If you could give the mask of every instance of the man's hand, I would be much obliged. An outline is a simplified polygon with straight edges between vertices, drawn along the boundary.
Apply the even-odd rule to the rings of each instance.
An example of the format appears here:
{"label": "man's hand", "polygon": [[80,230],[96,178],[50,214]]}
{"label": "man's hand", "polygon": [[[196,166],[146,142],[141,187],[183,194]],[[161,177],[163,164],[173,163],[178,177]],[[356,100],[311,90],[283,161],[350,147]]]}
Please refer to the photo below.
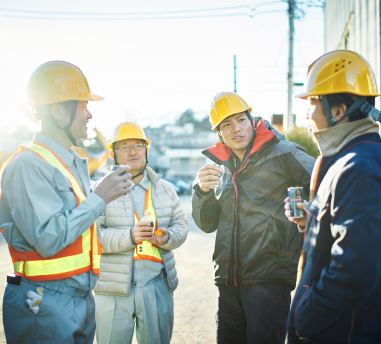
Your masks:
{"label": "man's hand", "polygon": [[131,185],[131,174],[126,172],[130,170],[130,166],[124,165],[114,171],[104,178],[100,184],[97,187],[94,193],[101,197],[105,202],[107,204],[112,201],[131,191],[128,189]]}
{"label": "man's hand", "polygon": [[220,178],[221,172],[217,167],[212,164],[206,164],[198,171],[198,175],[197,176],[199,181],[198,182],[200,187],[203,192],[207,192],[210,191],[209,185],[210,186],[215,185],[219,185]]}
{"label": "man's hand", "polygon": [[153,232],[153,228],[151,226],[150,222],[142,221],[134,225],[131,231],[131,236],[134,243],[137,244],[142,241],[151,241],[148,239],[152,239]]}
{"label": "man's hand", "polygon": [[[148,241],[152,244],[161,245],[165,244],[168,241],[169,237],[168,231],[165,229],[160,229],[156,231],[155,236],[150,239],[146,241]],[[161,230],[161,235],[159,235],[160,233]]]}
{"label": "man's hand", "polygon": [[[285,214],[289,221],[297,224],[304,227],[306,226],[306,219],[307,217],[305,216],[301,218],[292,218],[291,216],[289,200],[289,197],[288,197],[284,200],[285,204],[285,207],[284,205],[285,210]],[[304,210],[305,206],[308,203],[305,199],[303,203],[297,203],[297,207]]]}

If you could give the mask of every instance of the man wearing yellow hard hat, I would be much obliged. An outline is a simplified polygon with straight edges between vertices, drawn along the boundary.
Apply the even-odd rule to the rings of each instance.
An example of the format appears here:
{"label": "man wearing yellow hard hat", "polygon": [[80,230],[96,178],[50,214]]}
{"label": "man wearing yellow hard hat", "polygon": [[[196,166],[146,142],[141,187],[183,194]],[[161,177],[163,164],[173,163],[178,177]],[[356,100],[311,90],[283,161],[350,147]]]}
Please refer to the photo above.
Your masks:
{"label": "man wearing yellow hard hat", "polygon": [[305,232],[303,270],[288,319],[288,343],[381,343],[381,158],[381,142],[379,131],[380,112],[374,108],[375,97],[379,96],[374,72],[368,62],[360,55],[352,51],[340,50],[325,54],[309,66],[304,92],[297,97],[309,100],[310,106],[307,116],[309,127],[319,147],[320,155],[316,162],[311,182],[311,202],[298,205],[307,212],[307,218],[295,219],[290,216],[288,200],[286,200],[286,216],[299,224],[299,228]]}
{"label": "man wearing yellow hard hat", "polygon": [[217,165],[207,164],[199,170],[192,198],[193,210],[193,217],[197,225],[206,233],[217,232],[214,255],[215,279],[219,294],[216,319],[217,325],[217,340],[218,344],[243,343],[284,343],[286,334],[286,323],[290,302],[290,293],[295,287],[297,266],[301,250],[302,236],[297,230],[296,225],[286,220],[283,215],[283,200],[287,194],[287,188],[291,186],[302,186],[306,195],[309,189],[309,182],[314,160],[297,144],[286,141],[284,135],[277,132],[263,119],[251,116],[251,108],[241,96],[230,92],[220,92],[213,98],[210,114],[210,122],[221,140],[211,147],[202,152]]}
{"label": "man wearing yellow hard hat", "polygon": [[0,227],[8,244],[14,267],[14,275],[8,275],[3,301],[3,322],[7,343],[93,343],[95,329],[95,304],[92,292],[99,270],[102,247],[96,220],[109,202],[128,192],[130,174],[123,174],[129,167],[124,167],[105,178],[94,193],[90,193],[90,182],[86,159],[81,159],[71,147],[76,144],[76,140],[87,138],[87,123],[92,117],[87,108],[87,102],[104,99],[91,93],[86,79],[79,67],[63,61],[52,61],[39,66],[30,77],[28,87],[28,98],[37,119],[41,121],[41,132],[36,132],[33,141],[19,146],[17,153],[6,162],[1,170]]}
{"label": "man wearing yellow hard hat", "polygon": [[[148,152],[150,143],[141,127],[134,123],[126,122],[117,126],[109,146],[116,167],[126,165],[131,167],[133,185],[129,193],[108,204],[106,209],[99,219],[99,223],[103,242],[103,252],[101,260],[99,280],[94,290],[96,294],[96,304],[97,340],[98,344],[131,343],[135,327],[138,343],[153,344],[169,344],[172,336],[174,314],[173,309],[173,293],[178,283],[173,250],[181,246],[186,239],[188,231],[188,222],[180,204],[180,200],[171,184],[163,179],[148,166]],[[93,188],[97,191],[97,183]]]}

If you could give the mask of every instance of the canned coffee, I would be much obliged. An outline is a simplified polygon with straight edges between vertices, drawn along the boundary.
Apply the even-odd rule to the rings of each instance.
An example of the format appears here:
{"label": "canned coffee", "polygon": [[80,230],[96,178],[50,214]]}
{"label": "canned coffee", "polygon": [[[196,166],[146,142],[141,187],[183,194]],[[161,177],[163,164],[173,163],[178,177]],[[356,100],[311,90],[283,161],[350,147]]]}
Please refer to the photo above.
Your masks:
{"label": "canned coffee", "polygon": [[303,203],[303,198],[304,200],[303,193],[303,188],[301,187],[291,187],[286,190],[288,190],[288,194],[290,207],[291,217],[294,218],[299,218],[304,217],[304,214],[303,209],[299,209],[297,206],[297,203]]}

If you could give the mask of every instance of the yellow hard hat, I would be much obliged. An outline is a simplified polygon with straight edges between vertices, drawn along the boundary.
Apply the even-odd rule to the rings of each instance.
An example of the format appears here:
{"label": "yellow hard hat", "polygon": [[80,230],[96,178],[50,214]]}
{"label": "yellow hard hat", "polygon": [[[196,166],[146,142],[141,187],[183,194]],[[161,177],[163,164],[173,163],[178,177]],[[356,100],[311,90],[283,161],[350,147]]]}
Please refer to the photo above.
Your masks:
{"label": "yellow hard hat", "polygon": [[140,139],[145,141],[146,142],[146,146],[148,147],[150,142],[146,137],[145,133],[141,127],[134,123],[129,122],[125,122],[120,124],[115,128],[114,133],[112,137],[108,146],[111,151],[113,150],[113,143],[119,141],[129,139]]}
{"label": "yellow hard hat", "polygon": [[89,86],[86,78],[80,69],[74,65],[63,61],[52,61],[43,64],[34,71],[29,79],[27,91],[29,105],[36,106],[51,104],[72,100],[91,101],[97,101],[105,99],[103,97],[95,95],[90,92]]}
{"label": "yellow hard hat", "polygon": [[245,100],[235,93],[231,92],[220,92],[215,95],[211,104],[211,108],[209,117],[213,130],[226,118],[234,114],[242,112],[248,110],[251,112],[252,108],[248,106]]}
{"label": "yellow hard hat", "polygon": [[375,75],[369,63],[359,54],[352,51],[344,50],[336,50],[328,53],[322,56],[310,65],[308,69],[308,73],[306,82],[304,86],[304,92],[294,96],[305,99],[309,96],[319,96],[340,93],[348,93],[360,96],[379,96]]}

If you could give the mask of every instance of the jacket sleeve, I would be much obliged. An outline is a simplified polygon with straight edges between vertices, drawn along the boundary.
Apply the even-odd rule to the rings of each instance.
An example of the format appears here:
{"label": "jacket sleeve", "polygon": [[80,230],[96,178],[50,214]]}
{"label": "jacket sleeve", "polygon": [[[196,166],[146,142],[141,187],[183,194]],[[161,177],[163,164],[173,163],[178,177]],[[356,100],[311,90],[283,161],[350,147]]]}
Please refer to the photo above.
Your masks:
{"label": "jacket sleeve", "polygon": [[173,250],[181,246],[185,241],[187,237],[188,233],[188,221],[184,212],[181,206],[180,200],[174,189],[170,186],[170,196],[173,201],[173,212],[170,221],[170,223],[167,229],[169,233],[169,237],[168,241],[164,244],[159,246],[163,249],[168,250]]}
{"label": "jacket sleeve", "polygon": [[133,227],[121,228],[113,228],[105,226],[105,221],[106,217],[104,212],[99,218],[98,222],[101,234],[103,247],[102,250],[103,253],[116,253],[125,252],[135,249],[136,245],[132,240],[131,235],[131,231]]}
{"label": "jacket sleeve", "polygon": [[[114,228],[106,226],[106,214],[107,213],[103,212],[98,219],[98,224],[100,231],[103,246],[102,253],[117,253],[130,251],[136,247],[136,244],[132,241],[131,234],[132,226],[125,228]],[[96,190],[96,188],[100,181],[98,181],[91,186],[92,193]],[[106,207],[112,207],[112,201]]]}
{"label": "jacket sleeve", "polygon": [[[52,185],[52,181],[47,177],[40,165],[31,164],[15,170],[10,178],[6,177],[2,182],[2,188],[4,200],[11,213],[15,224],[25,239],[38,253],[44,257],[49,257],[54,255],[75,241],[85,230],[91,226],[101,213],[105,209],[106,205],[102,198],[95,194],[91,194],[82,202],[72,210],[64,211],[64,206],[63,202]],[[8,242],[12,247],[12,238]]]}
{"label": "jacket sleeve", "polygon": [[198,227],[203,231],[207,233],[211,233],[217,230],[221,208],[217,200],[213,191],[205,195],[201,194],[198,190],[198,185],[196,184],[193,189],[192,200],[192,216]]}
{"label": "jacket sleeve", "polygon": [[381,214],[381,170],[374,167],[369,159],[364,158],[356,163],[347,164],[343,171],[332,183],[332,201],[330,206],[331,218],[331,232],[335,241],[332,246],[330,263],[323,270],[319,279],[311,285],[302,299],[295,313],[295,329],[300,336],[308,338],[318,333],[338,320],[344,314],[351,314],[373,290],[380,279],[381,275],[380,263],[381,259],[381,236],[380,232]]}
{"label": "jacket sleeve", "polygon": [[304,188],[305,199],[308,199],[309,194],[310,190],[310,181],[313,168],[315,163],[315,159],[308,155],[302,147],[292,142],[293,147],[291,157],[289,161],[289,169],[291,174],[294,181],[294,186],[299,186]]}

